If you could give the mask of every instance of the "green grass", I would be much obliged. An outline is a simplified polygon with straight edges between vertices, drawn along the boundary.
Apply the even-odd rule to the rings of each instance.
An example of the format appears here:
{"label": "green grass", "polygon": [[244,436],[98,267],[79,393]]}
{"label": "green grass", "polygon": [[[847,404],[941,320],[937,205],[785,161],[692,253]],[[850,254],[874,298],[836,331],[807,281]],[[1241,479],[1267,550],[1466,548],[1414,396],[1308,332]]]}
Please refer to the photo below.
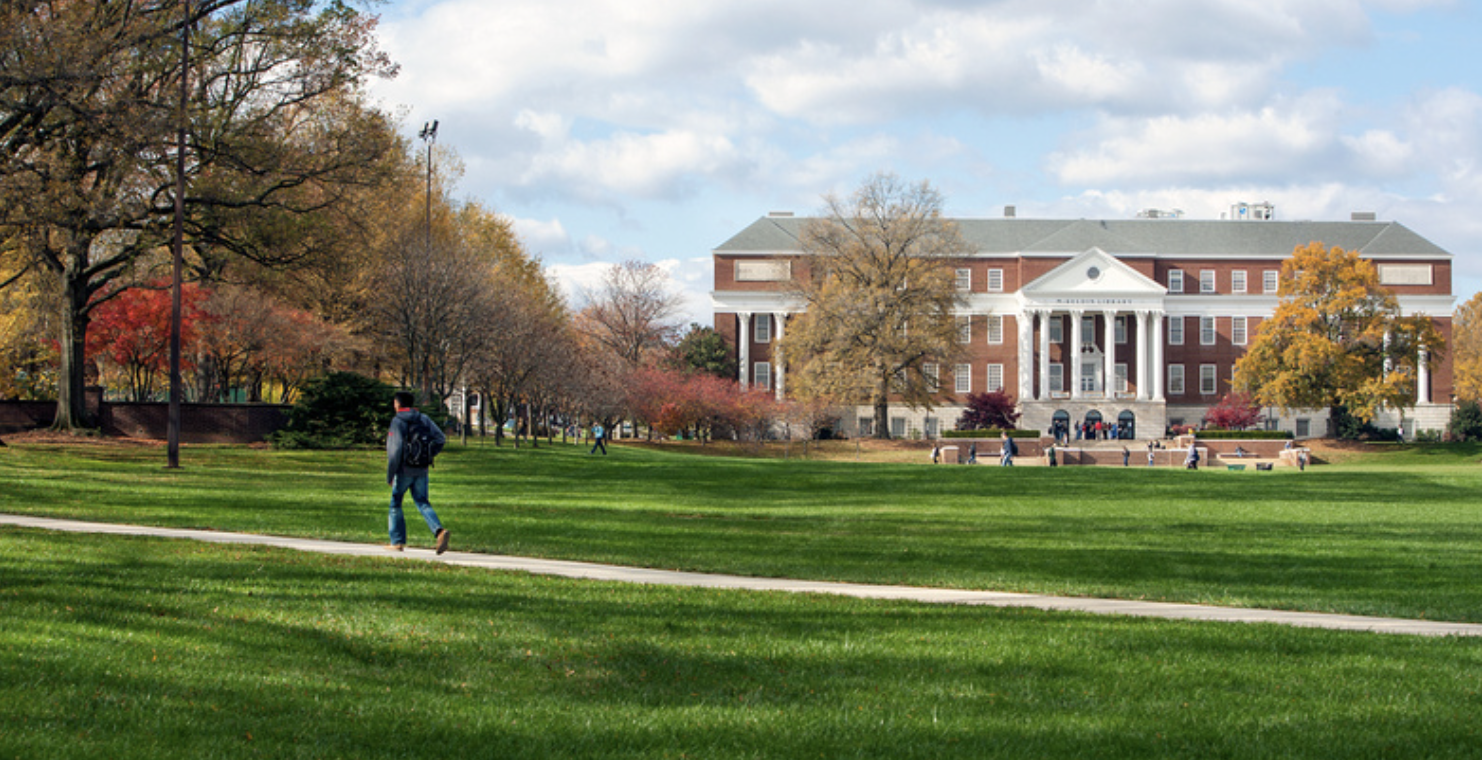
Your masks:
{"label": "green grass", "polygon": [[[209,757],[332,758],[477,757],[502,758],[1096,757],[1101,758],[1462,758],[1478,756],[1482,641],[1332,632],[1261,625],[1207,624],[868,601],[828,597],[673,589],[540,578],[379,558],[354,558],[177,541],[0,529],[0,757],[198,758]],[[170,477],[201,478],[205,459],[195,453],[193,471]],[[87,465],[122,478],[103,457]]]}
{"label": "green grass", "polygon": [[[433,474],[433,501],[461,550],[753,575],[1126,598],[1482,622],[1482,475],[1477,447],[1411,447],[1300,472],[1190,472],[1174,469],[941,467],[705,457],[615,446],[611,457],[589,457],[583,447],[554,445],[533,450],[474,446],[445,453]],[[384,456],[379,452],[275,452],[237,448],[186,448],[183,470],[165,471],[160,450],[123,447],[11,446],[0,450],[0,511],[112,521],[384,542]],[[408,503],[413,543],[431,539]]]}

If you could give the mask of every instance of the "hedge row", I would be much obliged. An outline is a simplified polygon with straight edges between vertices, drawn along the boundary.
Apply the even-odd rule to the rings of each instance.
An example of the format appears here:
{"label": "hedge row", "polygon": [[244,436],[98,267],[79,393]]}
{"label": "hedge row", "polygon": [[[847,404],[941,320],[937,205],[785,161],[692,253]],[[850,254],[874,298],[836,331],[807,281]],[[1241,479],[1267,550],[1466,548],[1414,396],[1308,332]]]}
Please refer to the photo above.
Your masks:
{"label": "hedge row", "polygon": [[1005,431],[1013,438],[1041,438],[1041,430],[1022,430],[982,429],[980,430],[952,430],[943,432],[941,437],[957,439],[978,439],[987,438],[998,439]]}
{"label": "hedge row", "polygon": [[1286,431],[1267,431],[1263,430],[1247,431],[1213,430],[1204,430],[1195,432],[1196,437],[1213,440],[1220,439],[1225,440],[1232,439],[1255,440],[1270,440],[1289,439],[1293,437],[1291,433]]}

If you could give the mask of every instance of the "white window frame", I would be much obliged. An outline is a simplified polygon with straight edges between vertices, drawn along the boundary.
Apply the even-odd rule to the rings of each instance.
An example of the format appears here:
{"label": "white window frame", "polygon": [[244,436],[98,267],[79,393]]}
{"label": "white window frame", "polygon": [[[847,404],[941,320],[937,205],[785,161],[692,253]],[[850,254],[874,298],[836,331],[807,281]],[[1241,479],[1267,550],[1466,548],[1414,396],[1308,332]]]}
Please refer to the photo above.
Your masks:
{"label": "white window frame", "polygon": [[940,391],[939,364],[932,362],[922,364],[922,373],[931,392],[935,393]]}
{"label": "white window frame", "polygon": [[1002,344],[1004,339],[1003,320],[1002,315],[987,315],[987,342],[992,345],[998,345]]}
{"label": "white window frame", "polygon": [[1114,340],[1115,344],[1120,345],[1124,345],[1128,343],[1127,330],[1127,319],[1124,315],[1115,317]]}
{"label": "white window frame", "polygon": [[1266,294],[1276,294],[1279,290],[1279,270],[1263,270],[1263,292]]}
{"label": "white window frame", "polygon": [[763,344],[771,342],[772,329],[772,315],[769,313],[761,313],[753,315],[753,342]]}
{"label": "white window frame", "polygon": [[1180,346],[1184,344],[1184,316],[1180,315],[1170,315],[1168,318],[1168,344],[1171,346]]}
{"label": "white window frame", "polygon": [[1211,396],[1218,394],[1218,366],[1214,364],[1200,364],[1200,370],[1199,389],[1200,395]]}
{"label": "white window frame", "polygon": [[1064,374],[1064,364],[1056,362],[1048,365],[1049,369],[1050,385],[1049,391],[1053,393],[1062,393],[1065,391]]}
{"label": "white window frame", "polygon": [[990,292],[1002,292],[1004,288],[1003,281],[1003,269],[999,268],[990,268],[987,273],[987,290]]}
{"label": "white window frame", "polygon": [[971,341],[971,316],[960,316],[956,318],[957,340],[958,344],[969,344]]}
{"label": "white window frame", "polygon": [[1168,395],[1180,396],[1185,394],[1185,376],[1184,365],[1180,364],[1167,364],[1168,376]]}
{"label": "white window frame", "polygon": [[892,416],[890,420],[891,436],[897,440],[902,439],[906,436],[907,430],[907,422],[905,417],[900,417]]}
{"label": "white window frame", "polygon": [[1064,342],[1064,328],[1063,315],[1056,315],[1049,318],[1048,323],[1050,338],[1050,342],[1057,345]]}
{"label": "white window frame", "polygon": [[971,268],[959,268],[955,270],[955,276],[956,290],[960,292],[971,292]]}
{"label": "white window frame", "polygon": [[1200,345],[1205,346],[1217,345],[1217,326],[1216,317],[1210,316],[1202,316],[1200,319]]}
{"label": "white window frame", "polygon": [[1203,294],[1217,293],[1217,275],[1215,270],[1201,270],[1199,279],[1200,287],[1199,293]]}
{"label": "white window frame", "polygon": [[1004,386],[1004,365],[1000,363],[988,363],[986,370],[986,391],[991,392],[1002,390]]}
{"label": "white window frame", "polygon": [[1184,272],[1179,269],[1171,269],[1168,273],[1168,293],[1184,293]]}
{"label": "white window frame", "polygon": [[767,390],[772,390],[771,362],[755,362],[753,365],[752,386],[754,389]]}
{"label": "white window frame", "polygon": [[1082,315],[1081,330],[1082,346],[1093,346],[1096,342],[1095,315]]}
{"label": "white window frame", "polygon": [[955,364],[954,371],[954,393],[961,394],[971,393],[972,385],[972,381],[971,364]]}
{"label": "white window frame", "polygon": [[1232,321],[1231,340],[1232,344],[1243,346],[1247,344],[1248,336],[1248,318],[1245,316],[1233,316]]}
{"label": "white window frame", "polygon": [[1124,362],[1114,364],[1115,384],[1115,391],[1121,393],[1126,393],[1129,389],[1128,364]]}
{"label": "white window frame", "polygon": [[1244,270],[1233,270],[1231,273],[1231,293],[1245,294],[1247,290],[1247,272]]}

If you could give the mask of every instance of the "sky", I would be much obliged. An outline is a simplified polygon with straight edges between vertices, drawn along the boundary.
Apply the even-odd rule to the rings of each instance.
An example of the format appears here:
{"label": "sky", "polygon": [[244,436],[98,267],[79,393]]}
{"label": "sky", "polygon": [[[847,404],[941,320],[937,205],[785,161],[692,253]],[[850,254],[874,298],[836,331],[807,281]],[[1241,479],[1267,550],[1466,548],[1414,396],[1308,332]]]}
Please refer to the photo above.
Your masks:
{"label": "sky", "polygon": [[1458,306],[1482,288],[1482,52],[1482,3],[1464,0],[647,0],[394,0],[374,7],[381,47],[400,67],[397,77],[371,83],[370,97],[399,117],[408,138],[436,118],[439,160],[462,168],[453,194],[509,216],[525,244],[580,308],[582,284],[594,284],[611,265],[633,259],[665,268],[691,322],[712,325],[710,252],[756,219],[776,210],[816,215],[826,194],[846,196],[878,171],[932,184],[943,196],[948,217],[993,218],[1015,205],[1019,218],[1126,219],[1145,209],[1182,210],[1188,219],[1218,219],[1237,203],[1272,203],[1278,219],[1344,221],[1356,210],[1401,223],[1454,254],[1453,290]]}

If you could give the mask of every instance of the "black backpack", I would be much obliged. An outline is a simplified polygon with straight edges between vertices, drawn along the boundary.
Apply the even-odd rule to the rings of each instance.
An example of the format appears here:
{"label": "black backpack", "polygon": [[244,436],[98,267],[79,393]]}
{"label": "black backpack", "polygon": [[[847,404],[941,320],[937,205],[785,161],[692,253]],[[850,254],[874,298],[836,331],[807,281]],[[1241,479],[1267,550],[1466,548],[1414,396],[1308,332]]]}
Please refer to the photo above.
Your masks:
{"label": "black backpack", "polygon": [[404,467],[423,469],[432,467],[440,447],[425,421],[426,418],[420,415],[406,421],[406,431],[403,438],[402,463]]}

